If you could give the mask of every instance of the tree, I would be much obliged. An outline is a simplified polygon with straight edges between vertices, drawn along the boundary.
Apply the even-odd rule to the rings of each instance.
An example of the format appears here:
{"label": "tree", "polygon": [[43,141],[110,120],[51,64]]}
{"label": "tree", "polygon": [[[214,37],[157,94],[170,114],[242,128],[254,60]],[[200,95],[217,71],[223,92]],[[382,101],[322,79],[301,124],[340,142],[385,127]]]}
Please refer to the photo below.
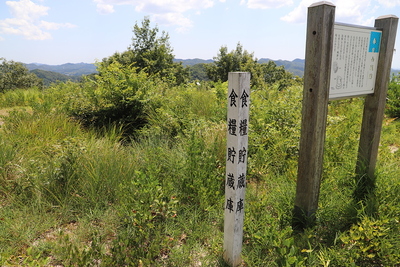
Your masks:
{"label": "tree", "polygon": [[169,35],[163,31],[160,37],[157,36],[159,30],[156,26],[155,28],[150,28],[150,21],[147,16],[142,22],[142,26],[140,28],[136,23],[133,30],[134,36],[132,39],[132,43],[128,50],[133,51],[135,58],[135,67],[137,67],[144,70],[151,75],[157,73],[161,73],[173,65],[173,61],[174,55],[172,54],[173,50],[170,45],[169,40]]}
{"label": "tree", "polygon": [[206,64],[204,63],[199,63],[189,67],[190,73],[190,78],[191,80],[208,81],[209,79],[206,72]]}
{"label": "tree", "polygon": [[244,66],[254,65],[258,61],[254,57],[253,53],[249,53],[245,50],[243,50],[243,46],[238,42],[236,49],[228,53],[228,50],[226,46],[222,46],[219,51],[216,57],[214,57],[214,63],[207,64],[206,71],[208,76],[211,80],[216,82],[220,81],[224,82],[228,80],[228,73],[236,71],[243,71]]}
{"label": "tree", "polygon": [[243,71],[251,73],[251,83],[252,87],[260,87],[266,85],[271,85],[279,82],[279,90],[283,89],[292,84],[293,79],[293,75],[285,70],[283,66],[278,66],[272,61],[260,64],[256,58],[254,58],[254,54],[246,51],[240,43],[238,43],[236,49],[228,53],[228,50],[226,46],[221,47],[216,57],[214,57],[214,62],[206,65],[207,76],[214,81],[220,81],[224,82],[228,80],[228,72]]}
{"label": "tree", "polygon": [[189,78],[189,73],[188,69],[183,67],[181,63],[174,63],[173,60],[174,59],[173,50],[170,45],[169,40],[169,35],[163,31],[161,36],[157,36],[159,31],[158,27],[151,28],[149,18],[145,17],[140,27],[137,22],[133,28],[134,35],[132,38],[132,43],[128,48],[128,50],[122,53],[116,53],[111,57],[103,59],[102,63],[105,67],[113,62],[117,62],[126,67],[127,66],[136,68],[137,72],[143,71],[150,76],[156,76],[168,81],[172,81],[179,84],[188,80]]}
{"label": "tree", "polygon": [[4,92],[6,90],[11,90],[21,88],[28,88],[36,86],[42,87],[42,80],[38,78],[35,74],[29,72],[29,70],[25,67],[23,63],[12,61],[8,61],[4,58],[0,58],[1,63],[0,66],[0,92]]}

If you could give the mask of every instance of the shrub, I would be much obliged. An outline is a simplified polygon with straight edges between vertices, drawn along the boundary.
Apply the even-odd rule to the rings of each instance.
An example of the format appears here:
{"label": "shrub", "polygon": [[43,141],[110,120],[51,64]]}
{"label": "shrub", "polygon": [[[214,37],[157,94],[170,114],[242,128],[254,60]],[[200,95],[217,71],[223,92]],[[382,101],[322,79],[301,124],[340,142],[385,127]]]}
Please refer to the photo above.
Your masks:
{"label": "shrub", "polygon": [[123,67],[119,62],[114,62],[106,66],[100,68],[100,75],[95,75],[93,79],[88,79],[81,84],[69,84],[74,90],[68,93],[64,106],[67,111],[74,117],[78,119],[84,126],[91,126],[99,129],[116,125],[122,126],[128,134],[132,134],[134,130],[141,128],[146,123],[145,106],[150,105],[149,101],[153,94],[158,94],[154,82],[143,72],[137,73],[134,68]]}
{"label": "shrub", "polygon": [[387,99],[386,110],[386,114],[389,116],[393,118],[398,117],[400,117],[400,76],[394,76],[391,81],[389,85]]}

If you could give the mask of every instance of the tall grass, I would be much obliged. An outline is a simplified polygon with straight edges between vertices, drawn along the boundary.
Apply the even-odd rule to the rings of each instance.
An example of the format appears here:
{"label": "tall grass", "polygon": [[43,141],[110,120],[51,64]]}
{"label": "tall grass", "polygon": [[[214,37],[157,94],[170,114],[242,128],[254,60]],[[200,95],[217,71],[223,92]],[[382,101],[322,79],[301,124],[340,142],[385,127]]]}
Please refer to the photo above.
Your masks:
{"label": "tall grass", "polygon": [[[142,110],[147,117],[147,125],[140,129],[129,142],[121,142],[125,128],[118,125],[96,130],[82,127],[77,120],[71,118],[70,108],[76,107],[88,92],[83,85],[68,83],[58,85],[48,91],[28,90],[3,106],[10,110],[15,105],[28,107],[8,112],[0,131],[0,265],[47,266],[225,266],[222,259],[226,121],[225,100],[226,84],[215,84],[211,87],[199,87],[195,85],[167,88],[153,95],[150,87],[148,101],[156,101]],[[331,103],[329,110],[323,174],[317,225],[301,234],[292,233],[291,218],[296,182],[298,142],[300,133],[301,88],[294,86],[281,91],[275,87],[253,90],[250,124],[248,183],[246,193],[243,256],[243,266],[370,266],[377,265],[394,266],[400,263],[399,217],[400,213],[399,152],[393,150],[400,145],[399,122],[385,120],[378,164],[375,195],[369,202],[354,203],[353,193],[356,186],[354,173],[363,100],[349,100]],[[12,92],[7,92],[2,99],[11,99]],[[372,214],[367,210],[374,206],[376,212]]]}

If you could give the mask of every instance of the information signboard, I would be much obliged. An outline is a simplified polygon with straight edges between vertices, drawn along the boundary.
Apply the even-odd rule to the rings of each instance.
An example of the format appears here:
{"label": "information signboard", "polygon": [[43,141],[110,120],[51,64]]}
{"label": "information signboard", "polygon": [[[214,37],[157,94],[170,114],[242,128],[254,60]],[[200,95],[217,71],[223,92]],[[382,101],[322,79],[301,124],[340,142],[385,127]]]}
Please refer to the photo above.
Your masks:
{"label": "information signboard", "polygon": [[334,33],[331,68],[329,99],[331,100],[366,95],[374,93],[374,90],[382,32],[374,28],[335,23],[334,28]]}

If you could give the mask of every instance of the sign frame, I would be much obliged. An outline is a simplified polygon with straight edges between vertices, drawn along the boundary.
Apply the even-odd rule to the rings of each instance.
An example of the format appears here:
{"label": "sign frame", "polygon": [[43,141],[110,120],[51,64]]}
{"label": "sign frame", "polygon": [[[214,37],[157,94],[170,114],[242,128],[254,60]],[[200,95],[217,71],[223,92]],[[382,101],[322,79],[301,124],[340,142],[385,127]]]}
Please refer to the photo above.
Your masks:
{"label": "sign frame", "polygon": [[[329,97],[330,75],[331,71],[335,18],[335,5],[329,2],[323,1],[311,5],[308,9],[305,66],[304,76],[302,116],[297,179],[296,194],[293,212],[292,226],[295,231],[302,231],[306,228],[313,226],[316,222],[316,212],[318,208],[318,203],[323,164],[324,144],[325,140]],[[374,93],[366,95],[364,106],[355,174],[356,184],[355,192],[360,200],[365,200],[367,191],[361,186],[367,184],[375,185],[375,171],[383,120],[395,42],[399,18],[395,15],[379,16],[375,21],[374,28],[382,30]]]}
{"label": "sign frame", "polygon": [[334,33],[332,51],[332,58],[330,75],[329,96],[329,100],[337,100],[368,95],[374,93],[377,70],[382,34],[382,30],[376,27],[371,27],[335,22],[334,27]]}

